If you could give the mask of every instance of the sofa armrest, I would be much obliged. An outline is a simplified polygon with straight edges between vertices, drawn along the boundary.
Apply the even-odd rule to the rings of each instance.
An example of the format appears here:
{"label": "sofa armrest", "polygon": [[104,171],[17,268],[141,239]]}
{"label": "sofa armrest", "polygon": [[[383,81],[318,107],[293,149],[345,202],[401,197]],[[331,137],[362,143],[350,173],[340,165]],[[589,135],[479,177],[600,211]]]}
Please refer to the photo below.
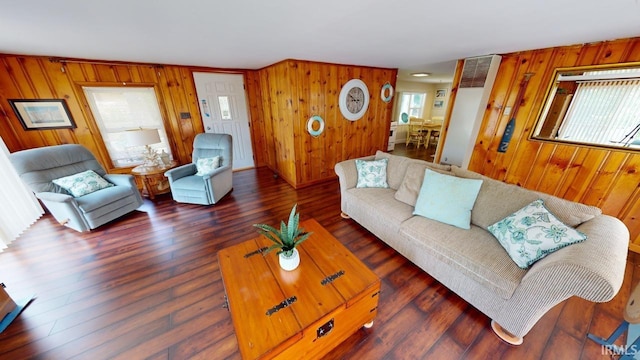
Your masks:
{"label": "sofa armrest", "polygon": [[209,181],[216,177],[218,175],[231,170],[231,165],[227,165],[219,167],[218,167],[207,173],[202,176],[205,181]]}
{"label": "sofa armrest", "polygon": [[371,155],[373,156],[369,156],[356,159],[351,159],[340,162],[335,165],[334,169],[339,178],[340,187],[341,193],[356,186],[358,176],[355,163],[355,160],[374,160],[376,155]]}
{"label": "sofa armrest", "polygon": [[57,202],[55,203],[73,202],[74,198],[70,195],[66,194],[50,192],[39,192],[34,194],[36,197],[44,202]]}
{"label": "sofa armrest", "polygon": [[607,302],[614,298],[620,289],[624,278],[629,239],[629,231],[619,219],[605,215],[600,215],[582,224],[577,229],[589,236],[585,241],[565,247],[536,262],[525,275],[511,298],[493,310],[492,318],[508,331],[517,336],[525,336],[540,318],[556,305],[573,296],[577,296],[592,302]]}
{"label": "sofa armrest", "polygon": [[553,292],[565,292],[570,296],[574,295],[593,302],[603,302],[610,301],[618,292],[623,282],[630,236],[627,227],[617,218],[606,215],[601,215],[580,225],[577,229],[587,235],[587,239],[580,243],[574,244],[551,254],[534,264],[522,280],[523,285],[529,282],[541,283],[539,289],[546,289]]}
{"label": "sofa armrest", "polygon": [[90,230],[91,228],[89,224],[84,217],[82,211],[79,207],[74,197],[67,194],[48,192],[38,192],[40,193],[35,193],[36,197],[41,200],[44,205],[55,219],[61,224],[81,232]]}
{"label": "sofa armrest", "polygon": [[167,171],[163,174],[170,180],[168,181],[172,182],[186,176],[194,175],[197,171],[196,165],[192,163],[182,165]]}
{"label": "sofa armrest", "polygon": [[128,174],[106,174],[105,173],[104,178],[110,182],[118,186],[124,186],[134,188],[136,187],[135,181],[133,176]]}

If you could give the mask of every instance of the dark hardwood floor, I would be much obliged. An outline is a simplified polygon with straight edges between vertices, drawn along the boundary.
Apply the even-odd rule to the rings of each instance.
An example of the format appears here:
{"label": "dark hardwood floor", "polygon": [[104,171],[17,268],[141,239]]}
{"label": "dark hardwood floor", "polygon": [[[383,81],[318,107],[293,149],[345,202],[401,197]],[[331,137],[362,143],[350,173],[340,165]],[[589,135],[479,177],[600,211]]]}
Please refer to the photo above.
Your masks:
{"label": "dark hardwood floor", "polygon": [[164,194],[154,202],[147,200],[141,209],[89,233],[79,233],[60,226],[47,214],[0,255],[0,280],[6,283],[8,293],[17,300],[35,293],[38,297],[0,336],[0,359],[240,359],[229,312],[223,307],[224,295],[216,254],[221,248],[256,237],[253,223],[276,223],[286,218],[292,205],[297,202],[302,219],[314,218],[368,265],[383,281],[378,316],[372,329],[361,329],[328,355],[329,359],[603,359],[601,347],[587,339],[587,332],[607,337],[622,320],[622,314],[630,291],[640,275],[635,261],[629,260],[623,288],[612,302],[597,305],[577,298],[569,299],[546,314],[526,337],[523,346],[513,347],[499,340],[490,329],[489,319],[353,221],[340,218],[340,199],[337,181],[331,181],[296,191],[265,168],[234,172],[234,191],[216,206],[177,204]]}

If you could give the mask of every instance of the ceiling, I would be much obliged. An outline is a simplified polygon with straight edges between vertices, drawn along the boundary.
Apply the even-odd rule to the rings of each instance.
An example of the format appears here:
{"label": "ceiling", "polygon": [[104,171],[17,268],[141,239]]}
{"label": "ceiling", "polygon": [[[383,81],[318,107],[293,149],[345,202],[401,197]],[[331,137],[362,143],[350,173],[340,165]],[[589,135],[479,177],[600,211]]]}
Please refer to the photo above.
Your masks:
{"label": "ceiling", "polygon": [[604,2],[600,0],[405,0],[396,2],[377,0],[237,0],[233,1],[205,0],[122,0],[96,1],[79,0],[35,1],[0,0],[0,53],[201,66],[223,68],[257,69],[288,58],[324,62],[394,68],[399,68],[399,79],[416,80],[407,74],[423,70],[433,74],[422,82],[451,82],[456,59],[482,55],[640,36],[640,0],[618,0]]}

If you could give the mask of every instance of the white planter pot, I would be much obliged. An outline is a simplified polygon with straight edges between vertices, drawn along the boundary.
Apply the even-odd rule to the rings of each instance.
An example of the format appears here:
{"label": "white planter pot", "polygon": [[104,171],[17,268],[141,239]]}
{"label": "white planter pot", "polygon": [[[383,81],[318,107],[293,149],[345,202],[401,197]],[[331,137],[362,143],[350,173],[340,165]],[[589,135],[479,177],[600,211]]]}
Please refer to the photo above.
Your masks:
{"label": "white planter pot", "polygon": [[282,269],[286,271],[290,271],[295,270],[298,266],[300,262],[300,259],[298,250],[294,248],[291,256],[287,256],[283,253],[279,253],[279,264]]}

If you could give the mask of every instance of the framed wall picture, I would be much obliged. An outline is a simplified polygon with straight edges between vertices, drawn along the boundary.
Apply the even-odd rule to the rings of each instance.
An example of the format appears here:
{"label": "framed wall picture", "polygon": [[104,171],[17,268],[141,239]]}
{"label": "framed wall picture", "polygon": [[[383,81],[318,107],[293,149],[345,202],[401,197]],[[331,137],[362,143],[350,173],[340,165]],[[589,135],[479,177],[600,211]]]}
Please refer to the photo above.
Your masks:
{"label": "framed wall picture", "polygon": [[447,93],[447,89],[437,89],[435,93],[435,98],[445,98]]}
{"label": "framed wall picture", "polygon": [[37,130],[54,129],[75,128],[76,126],[71,116],[65,100],[61,99],[8,99],[9,102],[25,130]]}
{"label": "framed wall picture", "polygon": [[433,107],[436,108],[443,108],[444,102],[444,100],[435,100],[434,103]]}

